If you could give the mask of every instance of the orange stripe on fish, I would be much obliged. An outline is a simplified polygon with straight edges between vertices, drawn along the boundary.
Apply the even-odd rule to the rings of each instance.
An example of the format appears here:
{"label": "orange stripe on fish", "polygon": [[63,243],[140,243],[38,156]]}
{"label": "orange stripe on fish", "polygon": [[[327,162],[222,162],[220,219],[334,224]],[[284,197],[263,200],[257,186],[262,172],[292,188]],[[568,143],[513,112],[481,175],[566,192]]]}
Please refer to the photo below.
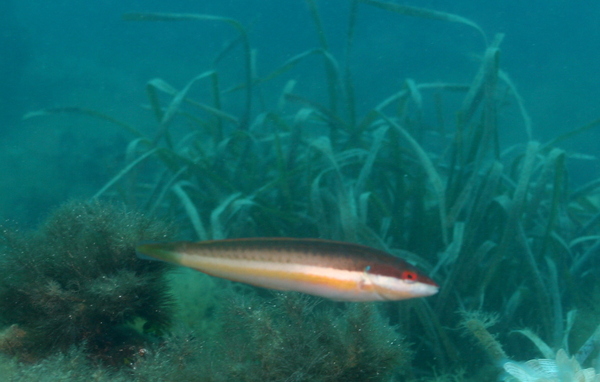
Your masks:
{"label": "orange stripe on fish", "polygon": [[357,244],[317,239],[275,238],[246,238],[195,242],[176,242],[139,245],[136,249],[140,258],[148,257],[192,268],[210,275],[269,289],[296,291],[340,301],[360,301],[397,300],[434,295],[438,290],[437,284],[404,260],[380,250]]}

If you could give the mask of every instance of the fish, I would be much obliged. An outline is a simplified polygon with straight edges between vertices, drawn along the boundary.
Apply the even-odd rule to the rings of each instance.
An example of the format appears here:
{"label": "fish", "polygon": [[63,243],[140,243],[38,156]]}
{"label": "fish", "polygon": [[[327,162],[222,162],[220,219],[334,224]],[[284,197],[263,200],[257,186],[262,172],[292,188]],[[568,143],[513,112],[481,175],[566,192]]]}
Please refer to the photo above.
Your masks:
{"label": "fish", "polygon": [[159,260],[191,268],[209,275],[264,288],[283,291],[295,291],[339,301],[365,302],[372,301],[393,301],[434,295],[440,289],[435,282],[406,261],[381,250],[358,244],[320,239],[267,237],[214,240],[195,242],[184,241],[161,243],[142,243],[136,247],[137,256],[144,259]]}

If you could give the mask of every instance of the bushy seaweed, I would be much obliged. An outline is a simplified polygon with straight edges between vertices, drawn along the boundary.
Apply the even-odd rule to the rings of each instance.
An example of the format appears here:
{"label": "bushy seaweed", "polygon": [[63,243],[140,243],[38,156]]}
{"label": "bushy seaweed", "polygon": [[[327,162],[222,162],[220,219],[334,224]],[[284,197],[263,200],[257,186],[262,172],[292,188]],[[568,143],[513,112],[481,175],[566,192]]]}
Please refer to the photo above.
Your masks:
{"label": "bushy seaweed", "polygon": [[236,365],[235,369],[229,369],[227,380],[266,381],[379,381],[390,377],[394,371],[405,372],[412,356],[409,346],[402,336],[382,316],[374,304],[349,304],[343,307],[320,306],[320,299],[294,293],[290,294],[277,294],[274,299],[265,301],[243,298],[224,307],[221,316],[225,322],[221,344],[222,351],[228,364]]}
{"label": "bushy seaweed", "polygon": [[316,298],[295,293],[279,294],[267,299],[250,294],[241,295],[230,291],[224,294],[226,303],[221,304],[215,316],[220,328],[211,338],[186,335],[185,331],[171,337],[162,345],[153,349],[148,356],[137,364],[135,377],[144,380],[232,381],[383,381],[390,380],[394,374],[406,374],[412,355],[410,347],[396,329],[387,322],[374,304],[332,304]]}
{"label": "bushy seaweed", "polygon": [[[65,351],[75,345],[84,347],[87,353],[96,360],[119,366],[139,348],[169,327],[171,316],[171,300],[163,275],[166,269],[166,264],[138,260],[133,247],[141,240],[163,240],[171,230],[164,225],[112,205],[98,202],[70,202],[57,209],[36,232],[21,232],[4,228],[0,273],[0,319],[3,324],[11,326],[0,339],[0,350],[24,360],[34,360],[57,351]],[[143,326],[143,330],[135,329],[134,325]]]}

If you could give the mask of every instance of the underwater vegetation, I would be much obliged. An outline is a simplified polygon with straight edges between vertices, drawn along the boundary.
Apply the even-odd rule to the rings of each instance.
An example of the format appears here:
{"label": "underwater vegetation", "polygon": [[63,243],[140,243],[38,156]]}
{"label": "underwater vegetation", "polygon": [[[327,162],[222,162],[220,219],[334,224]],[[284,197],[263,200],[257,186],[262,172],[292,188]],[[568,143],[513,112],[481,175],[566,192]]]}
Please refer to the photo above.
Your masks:
{"label": "underwater vegetation", "polygon": [[250,293],[242,295],[236,292],[229,291],[224,293],[224,300],[214,317],[223,324],[210,341],[207,337],[174,335],[160,348],[140,362],[134,373],[135,380],[238,381],[367,381],[390,380],[395,372],[405,372],[413,354],[407,343],[372,304],[355,304],[347,308],[343,307],[321,306],[322,300],[296,293],[274,294],[272,299],[266,300]]}
{"label": "underwater vegetation", "polygon": [[[187,324],[174,328],[163,342],[148,347],[148,355],[135,360],[130,378],[165,380],[349,380],[492,381],[499,377],[507,360],[537,360],[540,348],[512,331],[529,327],[552,351],[541,355],[578,373],[563,339],[569,337],[571,348],[581,348],[600,322],[597,279],[600,242],[600,179],[574,189],[569,182],[569,159],[576,154],[558,147],[564,140],[600,125],[599,119],[545,143],[535,140],[531,121],[523,101],[509,75],[501,69],[502,34],[489,39],[476,23],[456,15],[375,0],[351,0],[344,54],[340,59],[331,49],[316,0],[306,1],[318,35],[315,48],[297,54],[269,73],[259,72],[260,53],[252,49],[250,32],[236,20],[220,16],[188,14],[126,14],[123,19],[133,22],[214,22],[231,26],[237,36],[215,55],[214,65],[179,89],[160,78],[147,82],[148,107],[157,125],[151,133],[95,110],[71,106],[28,113],[27,118],[64,114],[82,114],[116,125],[132,136],[123,167],[92,199],[118,199],[130,208],[178,222],[185,240],[215,240],[244,237],[311,237],[365,244],[398,256],[420,267],[440,285],[440,293],[430,298],[374,305],[341,304],[288,294],[252,290],[197,275],[212,297],[200,296],[204,310],[189,308],[194,296],[174,296],[179,302],[177,317]],[[353,81],[362,75],[351,70],[355,35],[363,6],[372,6],[391,14],[451,22],[453,27],[468,28],[483,40],[479,66],[469,83],[418,82],[407,77],[393,94],[384,94],[380,103],[360,108]],[[304,96],[305,88],[295,71],[308,62],[319,71],[324,93],[315,99]],[[14,302],[15,311],[3,320],[28,334],[24,306]],[[525,141],[504,148],[502,137],[510,120],[510,129],[520,128]],[[236,52],[243,79],[228,72],[222,63],[233,56]],[[162,329],[166,316],[143,316],[141,310],[126,317],[140,317]],[[48,291],[48,283],[17,289],[21,281],[14,279],[11,291]],[[597,358],[597,341],[591,341],[592,355],[578,363],[583,370]],[[464,312],[491,311],[496,319],[463,315]],[[65,339],[57,346],[45,345],[48,355],[55,349],[70,351]],[[85,276],[91,284],[81,284],[83,290],[103,281]],[[565,312],[580,311],[579,319],[565,319]],[[72,253],[72,243],[62,243],[63,253]],[[119,326],[126,321],[109,316],[106,320]],[[7,247],[26,253],[25,243]],[[14,275],[28,275],[13,262]],[[486,330],[493,320],[495,337]],[[124,263],[139,264],[129,256]]]}
{"label": "underwater vegetation", "polygon": [[0,373],[9,380],[32,381],[144,381],[151,382],[184,380],[192,382],[201,381],[371,381],[390,380],[396,371],[406,371],[413,354],[407,343],[372,304],[355,304],[347,308],[321,306],[322,300],[296,293],[277,294],[269,301],[252,294],[226,290],[223,296],[225,302],[215,313],[215,319],[222,322],[220,329],[208,337],[204,333],[190,334],[189,329],[176,329],[159,344],[148,346],[145,354],[132,357],[134,366],[123,369],[107,368],[94,362],[81,347],[71,347],[67,351],[54,354],[32,365],[23,366],[7,359],[0,359]]}
{"label": "underwater vegetation", "polygon": [[[571,332],[577,311],[571,311],[567,316],[567,329],[562,340],[562,345],[556,351],[529,329],[519,330],[515,332],[521,334],[532,342],[540,353],[545,357],[541,359],[534,359],[524,362],[509,361],[501,345],[494,336],[487,329],[496,324],[498,317],[494,315],[485,314],[480,311],[472,312],[463,312],[462,328],[468,334],[474,337],[482,349],[487,353],[491,360],[501,364],[506,372],[502,380],[510,382],[595,382],[600,381],[600,376],[594,367],[582,368],[581,364],[587,360],[593,352],[597,352],[597,345],[600,332],[600,325],[596,329],[588,339],[572,357],[567,354],[569,347],[568,338]],[[597,359],[593,366],[598,367]]]}
{"label": "underwater vegetation", "polygon": [[330,306],[318,306],[321,300],[295,293],[277,294],[270,302],[245,298],[224,308],[223,314],[229,317],[223,328],[225,335],[222,345],[224,353],[222,358],[237,365],[236,369],[230,371],[227,380],[270,381],[375,381],[390,378],[393,371],[405,372],[413,355],[409,345],[372,303],[352,304],[342,309]]}
{"label": "underwater vegetation", "polygon": [[69,202],[59,208],[35,232],[21,232],[4,227],[0,260],[0,321],[9,327],[0,335],[0,352],[14,356],[23,361],[33,362],[56,352],[69,350],[72,346],[80,346],[92,360],[119,367],[168,329],[171,323],[172,303],[164,276],[167,264],[143,262],[135,257],[135,244],[142,240],[161,240],[171,234],[171,229],[165,225],[106,203]]}

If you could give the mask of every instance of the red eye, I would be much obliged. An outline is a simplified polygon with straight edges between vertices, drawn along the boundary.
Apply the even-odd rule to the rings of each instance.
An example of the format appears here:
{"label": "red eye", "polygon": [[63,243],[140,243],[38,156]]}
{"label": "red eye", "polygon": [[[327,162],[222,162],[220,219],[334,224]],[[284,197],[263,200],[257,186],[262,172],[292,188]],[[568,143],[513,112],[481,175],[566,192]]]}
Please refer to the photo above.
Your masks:
{"label": "red eye", "polygon": [[403,271],[401,275],[401,278],[406,281],[410,281],[412,282],[417,281],[418,277],[416,273],[412,271]]}

